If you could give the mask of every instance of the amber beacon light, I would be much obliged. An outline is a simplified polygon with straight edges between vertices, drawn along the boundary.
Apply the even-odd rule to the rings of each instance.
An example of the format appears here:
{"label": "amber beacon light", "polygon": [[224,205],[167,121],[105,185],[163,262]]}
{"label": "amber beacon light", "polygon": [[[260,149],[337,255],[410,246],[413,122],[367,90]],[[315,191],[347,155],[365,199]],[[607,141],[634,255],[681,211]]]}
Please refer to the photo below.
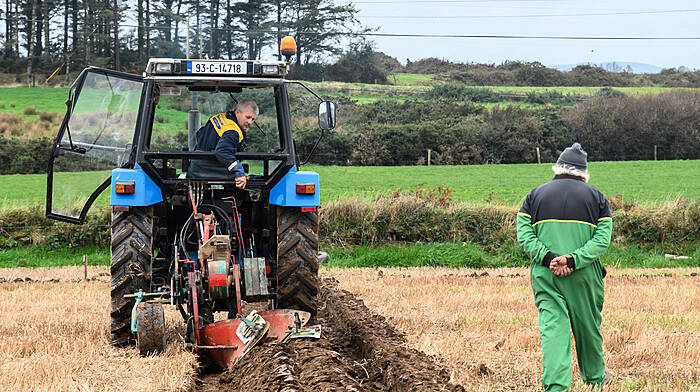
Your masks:
{"label": "amber beacon light", "polygon": [[290,58],[296,54],[296,48],[297,50],[295,39],[291,36],[286,36],[281,40],[280,47],[280,53],[285,56],[288,62],[290,61]]}

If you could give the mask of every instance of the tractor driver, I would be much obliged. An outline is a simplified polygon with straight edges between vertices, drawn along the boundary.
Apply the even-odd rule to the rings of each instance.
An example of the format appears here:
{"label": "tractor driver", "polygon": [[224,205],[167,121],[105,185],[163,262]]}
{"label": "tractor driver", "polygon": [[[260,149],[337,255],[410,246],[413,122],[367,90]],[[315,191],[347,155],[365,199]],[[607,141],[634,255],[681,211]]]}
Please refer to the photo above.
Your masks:
{"label": "tractor driver", "polygon": [[197,140],[195,151],[214,151],[218,164],[207,160],[192,160],[188,172],[188,178],[208,178],[227,179],[234,178],[236,187],[243,189],[246,185],[246,175],[242,165],[235,155],[238,151],[243,151],[245,147],[246,133],[249,127],[257,118],[259,111],[257,104],[252,100],[241,100],[237,105],[234,111],[229,111],[225,113],[219,113],[210,117],[206,124],[197,131]]}

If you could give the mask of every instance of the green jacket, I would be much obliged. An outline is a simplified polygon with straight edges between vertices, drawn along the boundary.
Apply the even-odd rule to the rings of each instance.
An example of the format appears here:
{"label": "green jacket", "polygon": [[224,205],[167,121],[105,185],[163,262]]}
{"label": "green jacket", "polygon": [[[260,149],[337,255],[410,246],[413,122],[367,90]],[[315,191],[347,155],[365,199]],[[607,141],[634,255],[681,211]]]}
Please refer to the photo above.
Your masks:
{"label": "green jacket", "polygon": [[555,257],[567,254],[572,256],[577,270],[583,269],[599,258],[610,244],[612,229],[612,219],[608,202],[602,193],[578,177],[566,175],[557,175],[554,179],[530,191],[526,197],[517,215],[517,233],[518,241],[533,261],[548,266],[550,261]]}

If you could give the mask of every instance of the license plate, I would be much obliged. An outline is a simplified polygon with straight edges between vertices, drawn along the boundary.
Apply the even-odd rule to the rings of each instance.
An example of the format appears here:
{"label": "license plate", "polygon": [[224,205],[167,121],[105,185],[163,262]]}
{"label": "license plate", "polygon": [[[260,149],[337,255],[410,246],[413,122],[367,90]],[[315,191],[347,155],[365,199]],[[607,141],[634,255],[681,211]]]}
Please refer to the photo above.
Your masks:
{"label": "license plate", "polygon": [[247,73],[247,63],[239,61],[187,61],[187,74],[243,74]]}

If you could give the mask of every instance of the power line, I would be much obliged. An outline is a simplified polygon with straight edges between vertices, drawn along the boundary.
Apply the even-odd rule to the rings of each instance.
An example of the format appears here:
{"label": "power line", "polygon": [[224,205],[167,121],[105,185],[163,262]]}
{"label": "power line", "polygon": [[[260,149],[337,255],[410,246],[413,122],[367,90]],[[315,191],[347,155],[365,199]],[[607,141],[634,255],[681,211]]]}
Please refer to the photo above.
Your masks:
{"label": "power line", "polygon": [[[477,8],[500,9],[507,9],[511,10],[515,9],[532,10],[552,10],[552,6],[524,6],[502,5],[484,5],[462,4],[449,4],[447,9],[452,10],[456,7],[467,8]],[[613,12],[622,12],[626,10],[622,8],[571,8],[567,7],[566,11],[579,11],[600,12],[604,11]],[[403,6],[419,5],[424,3],[415,2],[407,4],[401,1],[394,2],[385,2],[388,4],[400,4]],[[430,4],[434,6],[438,3],[438,7],[432,7],[432,9],[439,9],[440,0]]]}
{"label": "power line", "polygon": [[[231,28],[215,28],[207,27],[208,30],[213,30],[226,31],[243,34],[249,33],[254,34],[275,34],[280,33],[294,35],[319,35],[336,36],[359,37],[383,37],[406,38],[452,38],[475,39],[532,39],[555,40],[611,40],[622,41],[626,40],[639,41],[649,40],[654,41],[689,40],[700,40],[700,36],[671,36],[667,37],[653,36],[556,36],[522,35],[495,35],[473,34],[434,34],[400,33],[362,32],[341,32],[291,31],[290,29],[272,30],[246,30]],[[150,25],[152,26],[140,25],[146,29],[174,29],[174,27]],[[126,27],[135,28],[140,26],[135,24],[120,24],[119,27]],[[178,28],[187,28],[182,25]]]}
{"label": "power line", "polygon": [[591,13],[552,14],[509,15],[386,15],[382,16],[376,15],[358,15],[359,18],[394,19],[479,19],[502,18],[535,18],[558,17],[576,17],[599,16],[641,15],[652,14],[685,13],[689,13],[700,12],[700,9],[681,9],[677,10],[636,11],[611,12]]}
{"label": "power line", "polygon": [[436,3],[490,3],[497,2],[518,3],[541,2],[549,3],[554,2],[562,3],[567,1],[565,0],[404,0],[406,1],[398,0],[380,0],[378,1],[353,1],[349,4],[394,4],[398,3],[402,4],[423,3],[431,4]]}
{"label": "power line", "polygon": [[700,40],[700,36],[696,37],[623,37],[601,36],[540,36],[518,35],[470,35],[448,34],[404,34],[382,33],[346,33],[346,35],[363,36],[390,37],[402,37],[425,38],[473,38],[496,39],[538,39],[561,40]]}

